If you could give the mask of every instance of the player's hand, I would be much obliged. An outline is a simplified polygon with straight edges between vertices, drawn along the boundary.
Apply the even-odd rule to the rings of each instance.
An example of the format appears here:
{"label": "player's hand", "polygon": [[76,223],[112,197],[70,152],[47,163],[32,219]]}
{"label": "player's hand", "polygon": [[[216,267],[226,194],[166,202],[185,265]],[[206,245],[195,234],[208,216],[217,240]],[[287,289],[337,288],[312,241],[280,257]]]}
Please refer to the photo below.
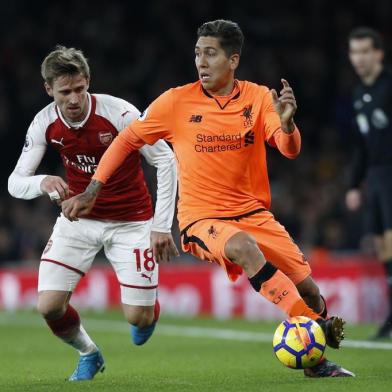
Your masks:
{"label": "player's hand", "polygon": [[41,191],[47,193],[51,200],[61,206],[62,201],[68,198],[70,193],[68,185],[61,177],[57,176],[52,176],[48,175],[42,180],[40,185]]}
{"label": "player's hand", "polygon": [[92,195],[92,194],[85,191],[82,193],[65,200],[61,203],[62,212],[65,217],[71,221],[77,221],[79,216],[87,215],[92,209],[95,203],[96,195]]}
{"label": "player's hand", "polygon": [[347,208],[351,211],[355,211],[360,207],[362,202],[361,199],[361,193],[359,189],[351,189],[346,193],[346,197],[345,200]]}
{"label": "player's hand", "polygon": [[171,233],[164,233],[152,231],[150,236],[151,238],[151,249],[153,253],[154,258],[157,263],[164,262],[169,262],[172,257],[178,257],[179,253],[175,244],[172,237]]}
{"label": "player's hand", "polygon": [[86,215],[90,213],[95,203],[96,199],[103,184],[97,180],[92,179],[86,190],[82,193],[72,197],[67,200],[63,201],[61,205],[64,216],[71,221],[77,221],[80,216]]}
{"label": "player's hand", "polygon": [[281,79],[283,86],[282,90],[280,92],[280,96],[278,96],[276,90],[272,89],[271,92],[273,105],[275,110],[278,114],[280,118],[283,131],[287,133],[293,132],[295,128],[294,121],[294,115],[297,109],[296,100],[292,89],[286,79]]}

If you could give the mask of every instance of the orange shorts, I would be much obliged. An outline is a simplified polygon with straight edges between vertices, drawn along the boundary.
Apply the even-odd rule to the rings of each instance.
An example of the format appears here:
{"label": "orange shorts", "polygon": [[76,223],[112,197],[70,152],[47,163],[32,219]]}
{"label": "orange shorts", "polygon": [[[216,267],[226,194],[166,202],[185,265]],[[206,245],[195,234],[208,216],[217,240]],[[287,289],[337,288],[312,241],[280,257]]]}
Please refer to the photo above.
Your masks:
{"label": "orange shorts", "polygon": [[311,274],[311,269],[303,254],[282,225],[276,221],[273,215],[268,211],[261,211],[245,217],[230,220],[214,219],[205,219],[195,222],[194,224],[182,231],[181,241],[183,250],[192,254],[200,259],[220,264],[226,271],[230,279],[234,281],[244,272],[240,266],[230,261],[225,255],[225,243],[235,234],[242,231],[247,233],[253,237],[267,260],[288,276],[292,280],[294,284],[298,284]]}

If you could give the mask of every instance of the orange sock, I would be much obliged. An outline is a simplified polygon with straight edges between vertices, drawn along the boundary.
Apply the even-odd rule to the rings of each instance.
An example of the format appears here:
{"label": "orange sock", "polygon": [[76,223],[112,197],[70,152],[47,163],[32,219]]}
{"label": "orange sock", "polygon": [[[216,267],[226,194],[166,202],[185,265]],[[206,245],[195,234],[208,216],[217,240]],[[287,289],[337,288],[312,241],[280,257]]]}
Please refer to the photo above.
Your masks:
{"label": "orange sock", "polygon": [[249,279],[253,287],[268,300],[277,306],[290,316],[305,316],[315,320],[319,319],[321,316],[314,312],[305,302],[301,297],[294,283],[283,273],[271,264],[268,261],[255,276]]}
{"label": "orange sock", "polygon": [[319,314],[315,313],[305,302],[301,297],[299,297],[290,310],[290,312],[288,313],[290,317],[297,316],[305,316],[310,318],[313,320],[317,320],[321,318]]}

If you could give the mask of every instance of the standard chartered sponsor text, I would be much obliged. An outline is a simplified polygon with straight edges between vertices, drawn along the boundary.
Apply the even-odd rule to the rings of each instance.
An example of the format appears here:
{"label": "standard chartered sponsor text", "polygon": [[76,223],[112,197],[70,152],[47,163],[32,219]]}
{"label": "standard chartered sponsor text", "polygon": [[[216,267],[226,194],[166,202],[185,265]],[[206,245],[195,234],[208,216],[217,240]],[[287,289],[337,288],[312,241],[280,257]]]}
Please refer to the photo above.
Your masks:
{"label": "standard chartered sponsor text", "polygon": [[194,147],[196,152],[208,152],[206,153],[222,152],[240,149],[242,147],[241,136],[241,132],[234,133],[230,134],[224,132],[219,135],[208,135],[200,133],[196,134],[196,143]]}

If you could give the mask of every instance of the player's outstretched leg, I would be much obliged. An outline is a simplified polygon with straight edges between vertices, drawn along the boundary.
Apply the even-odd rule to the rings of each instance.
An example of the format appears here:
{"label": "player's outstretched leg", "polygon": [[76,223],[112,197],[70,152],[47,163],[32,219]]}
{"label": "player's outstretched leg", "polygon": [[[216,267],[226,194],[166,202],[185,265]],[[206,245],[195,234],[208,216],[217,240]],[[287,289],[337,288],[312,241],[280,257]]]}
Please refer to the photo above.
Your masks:
{"label": "player's outstretched leg", "polygon": [[226,243],[224,249],[224,253],[229,260],[241,266],[246,273],[253,288],[263,296],[290,316],[305,316],[317,321],[320,316],[309,307],[301,297],[294,283],[282,272],[271,263],[265,260],[264,256],[253,237],[245,232],[241,231],[232,236]]}
{"label": "player's outstretched leg", "polygon": [[[338,317],[332,317],[328,319],[324,319],[317,313],[309,308],[300,296],[293,283],[286,280],[284,274],[267,262],[258,273],[249,279],[252,286],[265,297],[285,311],[291,316],[306,316],[318,322],[323,330],[326,337],[326,341],[329,346],[333,348],[339,348],[340,344],[344,337],[344,321]],[[309,370],[305,368],[305,375],[309,377],[355,377],[354,373],[351,372],[338,365],[324,358],[319,364]],[[326,307],[321,313],[326,314]],[[292,298],[287,298],[290,293]]]}
{"label": "player's outstretched leg", "polygon": [[[305,302],[294,283],[283,273],[272,264],[266,261],[255,241],[252,237],[243,232],[239,232],[232,237],[225,245],[225,254],[229,259],[242,267],[248,275],[250,283],[255,290],[290,316],[306,316],[320,323],[326,336],[326,341],[331,347],[338,348],[342,339],[344,338],[343,328],[344,324],[343,320],[337,317],[333,317],[327,320],[323,319],[327,316],[327,310],[325,302],[322,297],[319,297],[319,292],[316,286],[317,298],[314,298],[313,292],[308,300],[309,304]],[[324,358],[317,366],[312,368],[315,372],[311,373],[313,377],[322,377],[353,376],[353,374],[340,366],[331,362]],[[313,305],[316,309],[312,309]]]}
{"label": "player's outstretched leg", "polygon": [[104,360],[101,353],[95,344],[91,339],[83,327],[80,322],[80,318],[76,310],[71,306],[69,304],[65,313],[60,319],[52,320],[46,320],[48,325],[56,336],[79,351],[80,357],[75,370],[69,378],[69,381],[80,381],[91,380],[99,372],[103,372],[104,368]]}
{"label": "player's outstretched leg", "polygon": [[38,307],[38,309],[44,317],[52,332],[64,342],[75,348],[79,352],[80,356],[77,366],[75,370],[69,379],[70,381],[91,380],[99,371],[104,371],[104,361],[102,355],[81,324],[79,314],[71,305],[67,304],[64,314],[60,315],[62,312],[55,308],[57,306],[50,305],[50,301],[45,301],[45,299],[53,298],[49,292],[47,295],[41,295]]}
{"label": "player's outstretched leg", "polygon": [[139,327],[135,325],[131,325],[131,330],[130,328],[131,336],[132,340],[135,345],[143,345],[152,335],[155,329],[157,321],[158,321],[160,313],[160,305],[158,299],[157,299],[155,303],[154,312],[154,316],[153,321],[150,325],[143,327]]}

